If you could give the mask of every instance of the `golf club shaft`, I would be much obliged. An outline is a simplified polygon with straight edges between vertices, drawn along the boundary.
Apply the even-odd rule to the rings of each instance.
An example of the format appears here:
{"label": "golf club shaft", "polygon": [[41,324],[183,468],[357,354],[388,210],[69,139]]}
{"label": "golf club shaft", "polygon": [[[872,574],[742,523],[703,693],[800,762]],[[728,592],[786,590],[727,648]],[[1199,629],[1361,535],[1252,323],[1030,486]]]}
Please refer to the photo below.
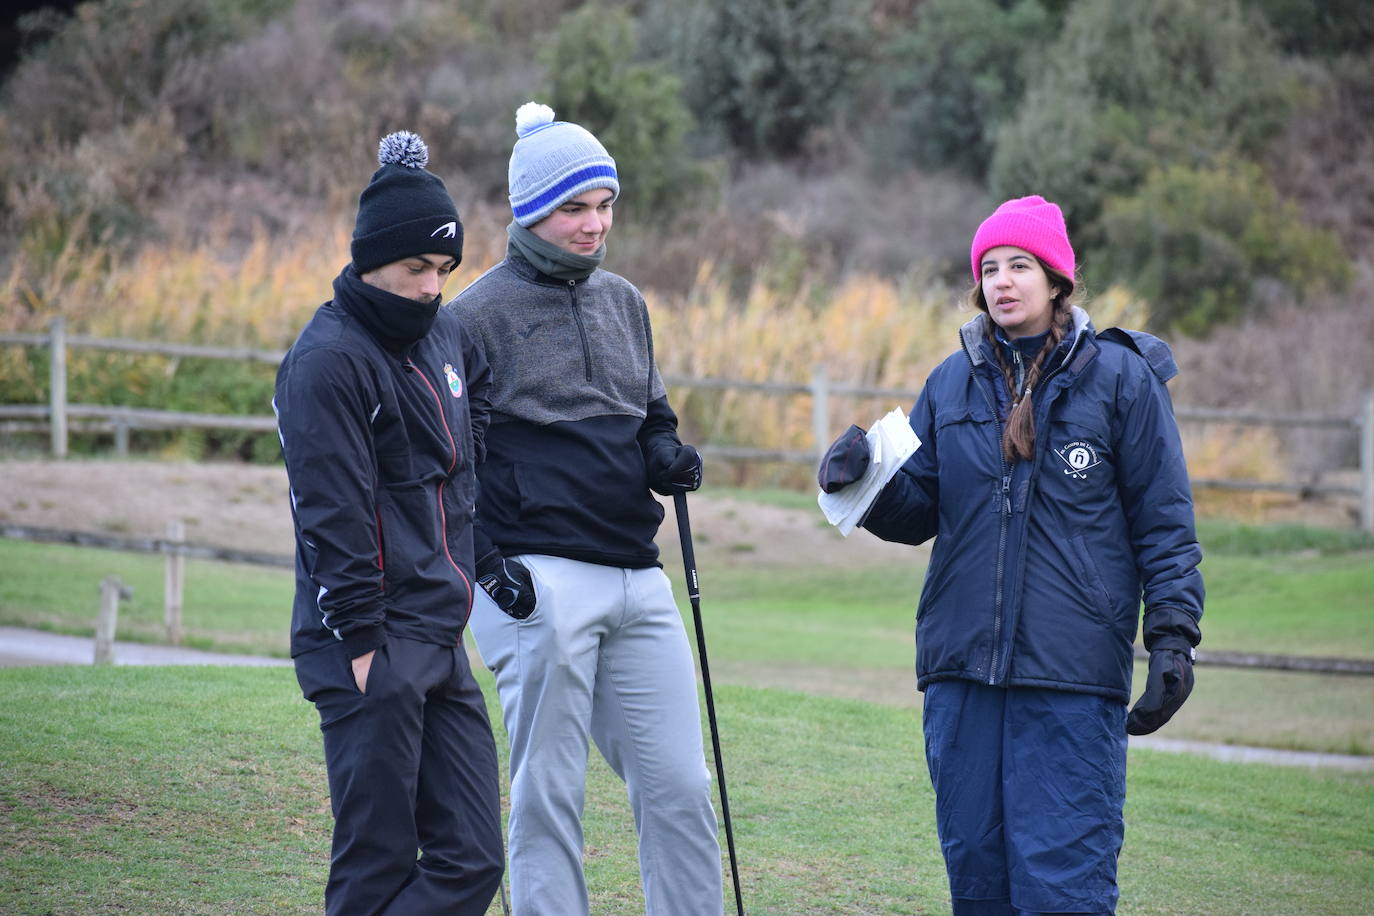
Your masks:
{"label": "golf club shaft", "polygon": [[699,584],[689,520],[686,494],[678,491],[674,496],[675,513],[679,532],[689,598],[693,613],[697,643],[712,742],[735,899],[738,916],[743,916],[744,911],[724,772],[700,606]]}

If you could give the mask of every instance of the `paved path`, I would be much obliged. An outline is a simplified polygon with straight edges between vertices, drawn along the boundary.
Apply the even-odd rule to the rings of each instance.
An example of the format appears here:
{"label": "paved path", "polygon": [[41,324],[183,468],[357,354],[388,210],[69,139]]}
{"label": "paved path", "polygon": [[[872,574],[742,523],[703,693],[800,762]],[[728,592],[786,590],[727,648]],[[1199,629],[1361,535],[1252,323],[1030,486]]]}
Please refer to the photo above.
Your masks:
{"label": "paved path", "polygon": [[[1130,738],[1131,747],[1146,750],[1193,754],[1224,761],[1360,771],[1374,771],[1374,757],[1297,751],[1207,743],[1154,736]],[[0,627],[0,667],[76,664],[91,664],[94,653],[94,639],[9,627]],[[209,652],[162,645],[116,642],[114,648],[115,665],[198,665],[287,666],[291,664],[287,659]]]}
{"label": "paved path", "polygon": [[[0,667],[75,664],[91,664],[94,657],[94,638],[67,635],[9,627],[0,627]],[[291,663],[287,659],[209,652],[171,646],[116,641],[113,648],[114,664],[119,665],[223,665],[246,666],[287,666]]]}
{"label": "paved path", "polygon": [[1374,757],[1368,756],[1296,751],[1268,748],[1218,744],[1187,740],[1181,740],[1152,735],[1130,738],[1130,744],[1133,748],[1179,753],[1189,753],[1223,761],[1317,768],[1333,768],[1352,771],[1374,771]]}

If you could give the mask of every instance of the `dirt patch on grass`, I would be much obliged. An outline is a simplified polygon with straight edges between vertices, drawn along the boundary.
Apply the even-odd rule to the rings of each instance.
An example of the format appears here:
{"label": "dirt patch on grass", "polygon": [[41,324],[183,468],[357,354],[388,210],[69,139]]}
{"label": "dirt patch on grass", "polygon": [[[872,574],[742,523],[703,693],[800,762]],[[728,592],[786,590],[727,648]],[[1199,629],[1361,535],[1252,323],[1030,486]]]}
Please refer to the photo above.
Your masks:
{"label": "dirt patch on grass", "polygon": [[[197,464],[184,461],[0,461],[0,522],[129,536],[160,537],[166,534],[168,522],[179,518],[185,525],[187,539],[198,543],[287,555],[294,551],[286,474],[283,468],[236,464]],[[845,538],[825,523],[820,511],[780,507],[712,495],[709,487],[690,496],[692,530],[699,564],[769,566],[876,565],[913,562],[912,548],[883,542],[862,531]],[[671,500],[661,500],[667,513],[658,540],[666,560],[680,556]]]}
{"label": "dirt patch on grass", "polygon": [[289,511],[288,490],[284,469],[237,464],[204,465],[182,462],[68,460],[63,462],[11,461],[0,463],[0,520],[13,523],[116,535],[165,537],[168,522],[179,519],[185,524],[187,540],[239,549],[288,554],[294,550]]}

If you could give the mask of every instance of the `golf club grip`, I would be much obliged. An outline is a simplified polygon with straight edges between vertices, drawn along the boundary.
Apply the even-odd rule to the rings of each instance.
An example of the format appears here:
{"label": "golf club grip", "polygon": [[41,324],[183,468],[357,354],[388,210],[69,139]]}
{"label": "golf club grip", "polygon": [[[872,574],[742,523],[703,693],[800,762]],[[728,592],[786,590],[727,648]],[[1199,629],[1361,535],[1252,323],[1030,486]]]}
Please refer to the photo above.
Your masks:
{"label": "golf club grip", "polygon": [[674,493],[674,503],[693,616],[716,769],[723,819],[725,827],[737,914],[744,916],[742,896],[719,737],[700,606],[698,581],[687,506],[686,493]]}
{"label": "golf club grip", "polygon": [[688,599],[694,602],[699,600],[700,593],[690,524],[685,493],[677,492],[674,496],[675,513],[681,546],[688,589]]}

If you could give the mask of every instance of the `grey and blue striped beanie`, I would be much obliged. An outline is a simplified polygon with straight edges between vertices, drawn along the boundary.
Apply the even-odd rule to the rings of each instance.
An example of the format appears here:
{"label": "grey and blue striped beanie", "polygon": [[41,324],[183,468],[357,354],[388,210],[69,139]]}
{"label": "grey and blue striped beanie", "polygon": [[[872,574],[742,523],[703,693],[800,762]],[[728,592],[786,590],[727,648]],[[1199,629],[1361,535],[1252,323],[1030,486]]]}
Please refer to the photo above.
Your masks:
{"label": "grey and blue striped beanie", "polygon": [[516,130],[518,137],[509,163],[509,196],[515,221],[524,228],[538,223],[566,201],[591,189],[608,188],[618,197],[620,188],[614,160],[592,134],[577,124],[554,120],[554,112],[549,106],[528,101],[516,111]]}

